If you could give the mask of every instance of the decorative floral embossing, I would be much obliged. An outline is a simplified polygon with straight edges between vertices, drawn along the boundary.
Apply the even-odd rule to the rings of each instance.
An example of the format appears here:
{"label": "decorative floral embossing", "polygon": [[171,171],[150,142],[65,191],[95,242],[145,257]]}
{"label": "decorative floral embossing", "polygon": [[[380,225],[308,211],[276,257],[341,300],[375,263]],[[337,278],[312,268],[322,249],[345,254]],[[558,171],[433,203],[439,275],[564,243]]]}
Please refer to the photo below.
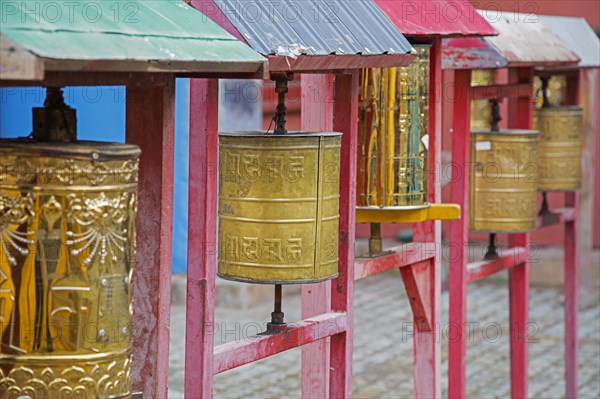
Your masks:
{"label": "decorative floral embossing", "polygon": [[13,255],[13,250],[18,252],[25,257],[29,252],[27,245],[34,244],[34,240],[27,238],[33,235],[35,231],[16,231],[15,226],[19,227],[27,223],[34,215],[34,194],[28,193],[26,196],[18,195],[14,197],[9,197],[4,195],[0,195],[0,245],[9,262],[12,266],[16,266],[16,259]]}
{"label": "decorative floral embossing", "polygon": [[67,196],[68,204],[68,219],[85,230],[79,234],[73,231],[67,231],[68,240],[66,244],[74,247],[71,254],[76,255],[91,247],[91,251],[84,264],[90,265],[96,257],[100,256],[100,263],[105,264],[108,254],[115,263],[118,259],[117,253],[123,254],[126,250],[127,242],[127,228],[122,226],[128,215],[129,193],[123,193],[114,198],[109,198],[102,191],[97,197],[91,198],[84,196],[80,197],[74,193]]}

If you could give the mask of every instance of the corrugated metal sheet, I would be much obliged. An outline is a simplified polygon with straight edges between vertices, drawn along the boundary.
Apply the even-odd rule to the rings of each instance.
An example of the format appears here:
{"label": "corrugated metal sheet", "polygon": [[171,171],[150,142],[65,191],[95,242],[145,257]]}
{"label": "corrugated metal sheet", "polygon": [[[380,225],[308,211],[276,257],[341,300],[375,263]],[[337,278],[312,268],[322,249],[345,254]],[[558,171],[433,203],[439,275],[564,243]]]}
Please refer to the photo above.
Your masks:
{"label": "corrugated metal sheet", "polygon": [[467,0],[422,0],[418,1],[412,0],[375,0],[380,7],[406,36],[488,36],[497,34],[493,27],[480,16]]}
{"label": "corrugated metal sheet", "polygon": [[561,66],[579,63],[579,57],[569,49],[569,44],[565,43],[555,35],[534,15],[492,10],[478,10],[479,14],[484,17],[500,34],[494,37],[486,37],[484,40],[491,44],[508,60],[509,66]]}
{"label": "corrugated metal sheet", "polygon": [[408,41],[372,0],[349,1],[339,0],[266,1],[254,0],[217,0],[215,2],[221,11],[242,35],[250,46],[263,55],[275,55],[295,57],[301,55],[321,56],[332,55],[354,55],[409,54],[414,50]]}
{"label": "corrugated metal sheet", "polygon": [[[213,64],[209,71],[196,72],[215,72],[214,63],[240,63],[240,72],[248,72],[249,64],[256,72],[265,60],[250,48],[226,32],[214,22],[180,0],[143,1],[135,0],[106,2],[97,1],[52,2],[54,9],[42,13],[44,2],[3,2],[0,33],[13,41],[18,46],[40,57],[47,59],[73,61],[79,60],[90,61],[152,61],[157,64],[184,62],[192,63],[189,68],[199,67],[202,61],[205,68]],[[234,72],[233,64],[228,67],[228,72]]]}
{"label": "corrugated metal sheet", "polygon": [[578,55],[581,60],[577,67],[587,68],[592,67],[600,67],[600,39],[584,18],[550,16],[538,15],[539,19],[545,26],[566,43],[574,53]]}
{"label": "corrugated metal sheet", "polygon": [[494,69],[506,67],[508,63],[507,59],[494,47],[481,38],[473,37],[466,38],[450,38],[442,40],[442,69]]}

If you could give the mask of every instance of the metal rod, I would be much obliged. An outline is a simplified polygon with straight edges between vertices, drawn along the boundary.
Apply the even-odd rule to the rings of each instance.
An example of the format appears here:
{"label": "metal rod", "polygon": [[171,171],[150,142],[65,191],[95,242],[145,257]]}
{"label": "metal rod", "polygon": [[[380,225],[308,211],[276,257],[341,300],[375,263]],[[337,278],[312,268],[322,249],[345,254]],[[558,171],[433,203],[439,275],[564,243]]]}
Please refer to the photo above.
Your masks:
{"label": "metal rod", "polygon": [[494,233],[490,233],[489,236],[489,243],[486,254],[485,253],[484,260],[494,260],[498,258],[499,256],[497,252],[496,241],[496,234]]}
{"label": "metal rod", "polygon": [[540,216],[550,215],[549,207],[547,199],[547,194],[546,192],[542,192],[543,201],[542,202],[540,210],[538,214]]}
{"label": "metal rod", "polygon": [[371,223],[370,226],[369,252],[372,255],[381,253],[383,250],[382,246],[381,229],[381,223]]}
{"label": "metal rod", "polygon": [[[282,311],[282,284],[275,284],[274,306],[274,310],[271,314],[271,321],[270,326],[285,325],[284,320],[284,314]],[[267,329],[271,330],[274,328],[270,327]]]}
{"label": "metal rod", "polygon": [[282,135],[287,133],[286,126],[286,115],[287,109],[285,105],[285,97],[288,90],[288,82],[284,80],[276,80],[276,86],[275,90],[278,94],[278,103],[275,114],[273,117],[275,124],[274,135]]}
{"label": "metal rod", "polygon": [[542,100],[543,98],[542,108],[546,108],[550,107],[550,103],[547,96],[548,86],[549,82],[549,78],[547,77],[540,77],[540,78],[542,85]]}
{"label": "metal rod", "polygon": [[498,100],[490,100],[491,106],[491,131],[496,132],[500,132],[499,123],[502,120],[500,112],[500,106],[499,108]]}

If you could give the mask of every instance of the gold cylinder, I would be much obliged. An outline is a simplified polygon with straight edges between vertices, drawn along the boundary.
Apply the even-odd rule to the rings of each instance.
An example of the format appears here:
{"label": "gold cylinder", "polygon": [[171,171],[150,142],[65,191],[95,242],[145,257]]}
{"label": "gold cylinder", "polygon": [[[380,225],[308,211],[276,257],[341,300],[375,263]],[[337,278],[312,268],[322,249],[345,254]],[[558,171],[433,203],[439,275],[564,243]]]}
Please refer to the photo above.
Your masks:
{"label": "gold cylinder", "polygon": [[376,68],[362,70],[360,99],[359,146],[357,175],[357,207],[364,208],[415,209],[428,206],[427,199],[427,168],[429,85],[429,54],[430,46],[421,45],[416,47],[418,54],[418,59],[408,66],[400,68]]}
{"label": "gold cylinder", "polygon": [[[472,130],[485,130],[491,128],[492,110],[489,100],[483,99],[471,101],[471,114],[470,125]],[[495,84],[496,80],[496,70],[472,70],[471,87],[482,86],[489,86]]]}
{"label": "gold cylinder", "polygon": [[0,139],[0,326],[1,332],[0,371],[0,398],[30,397],[35,398],[113,398],[127,396],[131,393],[131,281],[135,244],[135,222],[139,150],[137,146],[111,143],[79,142],[73,144],[41,143],[26,139]]}
{"label": "gold cylinder", "polygon": [[505,130],[500,132],[486,131],[473,131],[471,137],[471,153],[469,225],[471,230],[494,232],[526,232],[535,229],[538,180],[537,162],[538,144],[538,132],[533,130]]}
{"label": "gold cylinder", "polygon": [[573,191],[579,189],[581,184],[581,162],[583,119],[583,109],[578,106],[563,106],[559,107],[542,108],[534,110],[533,128],[540,131],[538,164],[539,170],[539,191]]}
{"label": "gold cylinder", "polygon": [[282,136],[267,135],[262,132],[240,132],[236,133],[219,133],[219,194],[218,275],[224,279],[255,283],[284,284],[316,282],[334,278],[338,273],[339,166],[341,133],[329,133],[290,132]]}

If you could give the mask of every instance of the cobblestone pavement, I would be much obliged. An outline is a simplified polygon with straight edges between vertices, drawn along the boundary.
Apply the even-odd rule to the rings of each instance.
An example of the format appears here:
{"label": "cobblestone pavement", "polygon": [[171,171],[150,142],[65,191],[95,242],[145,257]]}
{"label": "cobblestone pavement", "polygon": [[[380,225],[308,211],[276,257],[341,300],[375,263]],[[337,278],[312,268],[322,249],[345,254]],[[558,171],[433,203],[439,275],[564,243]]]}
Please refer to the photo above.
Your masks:
{"label": "cobblestone pavement", "polygon": [[[411,311],[398,271],[393,271],[357,282],[355,295],[354,386],[354,398],[412,398],[412,338],[410,334]],[[507,284],[475,283],[468,288],[468,321],[473,327],[467,349],[467,393],[470,398],[508,398],[510,393],[509,375],[508,298]],[[529,395],[533,398],[564,398],[563,335],[563,300],[561,290],[532,287],[530,291],[530,320],[532,324],[529,349]],[[295,349],[264,360],[232,370],[216,376],[214,392],[216,398],[300,398],[300,349]],[[579,393],[581,398],[600,398],[600,309],[600,305],[579,311]],[[248,310],[217,308],[216,318],[218,326],[215,339],[218,343],[239,339],[245,334],[252,334],[270,315],[270,302]],[[185,310],[182,305],[172,307],[170,374],[170,398],[183,398],[183,374]],[[287,321],[299,319],[300,299],[298,294],[286,295],[284,286],[284,309]],[[447,379],[447,337],[443,337],[442,386],[446,397]],[[444,326],[448,315],[448,292],[442,296]]]}

